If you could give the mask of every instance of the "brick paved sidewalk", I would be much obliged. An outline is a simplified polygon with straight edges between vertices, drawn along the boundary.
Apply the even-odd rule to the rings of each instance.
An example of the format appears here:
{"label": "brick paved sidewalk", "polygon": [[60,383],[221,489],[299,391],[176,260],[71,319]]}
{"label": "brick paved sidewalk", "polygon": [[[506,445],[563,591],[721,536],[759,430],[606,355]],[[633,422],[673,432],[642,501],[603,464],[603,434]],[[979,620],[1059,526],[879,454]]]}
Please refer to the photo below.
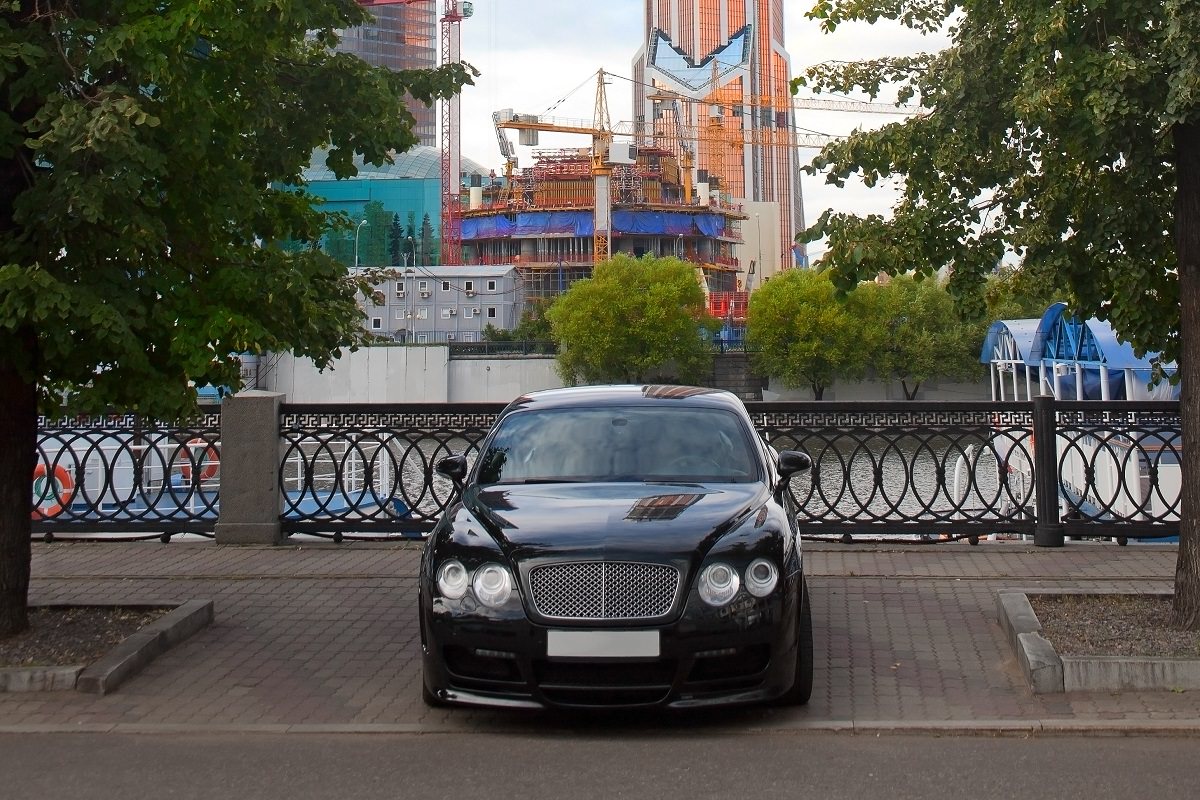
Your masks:
{"label": "brick paved sidewalk", "polygon": [[[493,730],[543,726],[549,715],[454,709],[428,710],[421,701],[415,577],[419,544],[307,544],[268,548],[220,547],[212,543],[34,544],[32,600],[70,602],[215,599],[216,623],[160,658],[113,694],[101,697],[72,692],[0,695],[0,730],[155,730],[390,731]],[[920,547],[812,544],[806,550],[817,651],[814,697],[807,707],[746,709],[703,715],[712,724],[744,730],[790,728],[996,730],[1156,730],[1200,732],[1200,692],[1079,693],[1035,696],[1028,690],[995,618],[995,592],[1000,588],[1083,587],[1121,591],[1170,587],[1177,551],[1168,545],[1118,546],[1072,542],[1055,551],[1013,542],[986,542],[975,548],[962,543]]]}

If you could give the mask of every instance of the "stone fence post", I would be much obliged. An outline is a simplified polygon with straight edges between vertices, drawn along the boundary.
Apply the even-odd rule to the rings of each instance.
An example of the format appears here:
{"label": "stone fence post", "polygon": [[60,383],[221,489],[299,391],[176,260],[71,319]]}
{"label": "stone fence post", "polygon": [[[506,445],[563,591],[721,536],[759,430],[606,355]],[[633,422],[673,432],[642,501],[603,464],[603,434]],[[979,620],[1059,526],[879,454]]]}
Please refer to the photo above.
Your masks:
{"label": "stone fence post", "polygon": [[279,417],[285,394],[256,390],[247,390],[223,399],[221,415],[221,489],[218,521],[215,526],[215,539],[218,544],[279,544],[282,540],[280,517],[281,503],[279,484],[280,456]]}

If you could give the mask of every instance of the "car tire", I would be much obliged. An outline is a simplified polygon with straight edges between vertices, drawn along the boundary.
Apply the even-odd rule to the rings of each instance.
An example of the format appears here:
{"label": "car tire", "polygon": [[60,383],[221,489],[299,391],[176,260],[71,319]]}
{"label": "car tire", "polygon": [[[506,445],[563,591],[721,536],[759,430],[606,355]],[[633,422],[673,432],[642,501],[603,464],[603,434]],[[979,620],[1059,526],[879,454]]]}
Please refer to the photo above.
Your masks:
{"label": "car tire", "polygon": [[814,664],[814,652],[811,610],[806,579],[801,576],[801,606],[798,622],[794,681],[792,686],[781,698],[782,703],[788,705],[804,705],[809,701],[812,692]]}

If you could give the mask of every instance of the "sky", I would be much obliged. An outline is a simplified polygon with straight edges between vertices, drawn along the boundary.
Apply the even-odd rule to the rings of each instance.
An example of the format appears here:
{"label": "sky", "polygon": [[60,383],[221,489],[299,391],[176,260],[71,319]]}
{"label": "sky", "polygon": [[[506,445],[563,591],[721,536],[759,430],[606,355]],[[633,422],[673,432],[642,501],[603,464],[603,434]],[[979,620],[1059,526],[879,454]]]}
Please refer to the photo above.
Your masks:
{"label": "sky", "polygon": [[[483,73],[461,96],[461,149],[464,156],[500,173],[503,166],[491,113],[510,107],[513,111],[590,121],[593,115],[596,73],[600,68],[615,75],[607,89],[611,121],[615,122],[632,118],[631,65],[643,34],[643,0],[473,0],[474,15],[461,23],[462,58]],[[813,6],[812,0],[784,0],[785,40],[795,76],[811,65],[830,60],[846,61],[936,49],[944,43],[890,24],[840,26],[834,34],[824,35],[816,22],[806,19],[803,13]],[[895,198],[895,189],[886,185],[870,188],[852,184],[843,189],[826,185],[821,177],[804,175],[803,189],[806,221],[811,224],[827,208],[857,213],[887,213]],[[857,127],[870,128],[898,120],[897,116],[805,111],[796,119],[800,128],[832,135],[844,135]],[[590,143],[582,136],[541,134],[540,147],[584,147]],[[532,164],[532,148],[517,147],[521,166]],[[816,150],[801,150],[803,162],[814,157]],[[515,132],[507,131],[510,140],[516,143]]]}

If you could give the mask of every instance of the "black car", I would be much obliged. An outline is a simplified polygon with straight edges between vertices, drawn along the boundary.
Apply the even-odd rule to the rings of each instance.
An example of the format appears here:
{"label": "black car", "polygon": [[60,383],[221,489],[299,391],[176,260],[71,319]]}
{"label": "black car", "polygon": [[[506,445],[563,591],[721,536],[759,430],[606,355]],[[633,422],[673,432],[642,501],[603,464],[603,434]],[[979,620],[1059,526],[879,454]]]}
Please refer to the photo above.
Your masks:
{"label": "black car", "polygon": [[681,386],[608,386],[553,390],[522,395],[505,409],[483,442],[473,467],[464,455],[442,459],[436,469],[454,481],[460,492],[429,536],[422,557],[419,586],[424,698],[427,703],[530,707],[694,707],[767,701],[806,703],[812,689],[813,645],[810,607],[788,479],[811,464],[803,452],[773,450],[757,433],[743,404],[729,392]]}

